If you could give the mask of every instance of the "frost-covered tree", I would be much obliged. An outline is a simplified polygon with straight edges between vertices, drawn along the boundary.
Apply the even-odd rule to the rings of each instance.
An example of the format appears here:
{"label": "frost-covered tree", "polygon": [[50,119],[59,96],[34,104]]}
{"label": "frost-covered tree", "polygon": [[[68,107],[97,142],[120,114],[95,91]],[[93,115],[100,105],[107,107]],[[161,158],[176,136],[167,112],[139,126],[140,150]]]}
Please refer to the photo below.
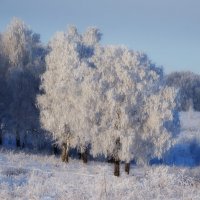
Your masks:
{"label": "frost-covered tree", "polygon": [[[89,29],[86,33],[82,35],[78,33],[75,27],[71,27],[67,33],[58,33],[53,39],[50,44],[51,51],[46,58],[47,70],[42,77],[42,89],[45,93],[37,98],[40,109],[41,122],[44,128],[53,134],[59,145],[63,147],[63,161],[67,161],[68,153],[70,147],[77,147],[82,153],[86,150],[88,145],[91,144],[91,152],[93,156],[103,155],[106,157],[113,157],[116,164],[115,175],[119,175],[119,165],[120,161],[125,161],[128,167],[130,161],[134,159],[147,161],[154,156],[160,157],[164,151],[170,147],[172,134],[172,130],[167,129],[167,125],[170,121],[173,122],[176,92],[171,87],[165,88],[157,86],[163,83],[163,73],[162,68],[156,67],[148,58],[145,54],[133,51],[126,48],[111,46],[101,46],[99,42],[101,35],[97,29]],[[150,121],[154,120],[154,116],[160,116],[155,119],[154,126],[149,126]]]}
{"label": "frost-covered tree", "polygon": [[44,128],[52,133],[56,141],[63,150],[62,157],[63,161],[68,161],[68,153],[70,147],[76,147],[81,153],[85,153],[87,151],[87,147],[90,142],[89,134],[90,132],[90,124],[87,118],[88,114],[86,104],[87,104],[89,95],[94,95],[87,92],[91,91],[88,86],[92,83],[93,74],[95,70],[93,65],[89,62],[89,58],[93,55],[94,46],[100,40],[100,34],[98,30],[94,28],[88,29],[84,35],[80,35],[75,27],[70,27],[66,33],[61,32],[56,34],[56,35],[49,44],[51,50],[49,54],[46,58],[47,69],[42,78],[42,89],[45,93],[43,95],[38,97],[38,99],[40,110],[41,122]]}
{"label": "frost-covered tree", "polygon": [[195,110],[200,111],[200,77],[199,75],[188,71],[189,72],[173,72],[170,74],[166,76],[166,82],[168,86],[172,86],[179,89],[180,93],[180,99],[179,97],[180,102],[179,109],[181,111],[187,111],[191,105],[192,104]]}
{"label": "frost-covered tree", "polygon": [[[145,117],[144,106],[148,103],[144,101],[147,96],[154,95],[155,91],[154,87],[160,83],[162,83],[163,75],[162,69],[153,65],[145,54],[132,51],[125,48],[117,47],[100,47],[95,49],[95,53],[92,59],[93,64],[98,70],[94,83],[93,92],[95,94],[93,100],[94,104],[93,113],[90,114],[91,120],[96,118],[96,121],[91,132],[92,143],[92,147],[91,151],[94,157],[101,154],[107,157],[112,156],[119,166],[119,160],[125,161],[128,164],[133,158],[138,160],[147,160],[154,156],[159,156],[150,149],[150,144],[146,143],[146,150],[142,156],[143,148],[143,143],[145,139],[146,132],[141,127],[148,126],[141,120]],[[157,141],[161,139],[165,133],[166,137],[166,140],[163,139],[163,144],[151,143],[151,148],[156,149],[159,145],[163,147],[163,150],[168,150],[164,146],[167,139],[171,137],[171,133],[166,131],[163,135],[158,131],[151,135],[153,141],[157,136]],[[170,106],[163,110],[165,116],[166,112],[170,115],[168,120],[167,117],[160,118],[154,126],[159,127],[164,126],[165,122],[172,119],[174,106]],[[169,96],[169,99],[165,98],[166,104],[175,100],[175,92],[174,95]],[[161,90],[157,89],[157,98],[161,105],[164,101],[159,100]],[[155,112],[160,113],[160,107],[157,107]],[[152,101],[150,106],[155,106],[156,102]],[[152,126],[152,128],[151,132],[155,131]],[[120,167],[116,167],[117,170]]]}
{"label": "frost-covered tree", "polygon": [[31,57],[30,55],[31,53],[31,48],[30,48],[32,41],[32,33],[30,29],[26,26],[24,22],[17,18],[13,18],[11,22],[8,26],[6,30],[3,35],[2,39],[4,44],[4,52],[7,57],[8,57],[9,61],[13,66],[26,65],[29,61]]}
{"label": "frost-covered tree", "polygon": [[137,158],[139,162],[149,162],[153,158],[162,158],[163,154],[172,146],[175,129],[174,130],[172,125],[176,122],[177,130],[179,123],[174,121],[174,112],[176,112],[176,105],[177,89],[166,86],[163,84],[158,87],[154,88],[143,98],[142,106],[140,112],[140,119],[141,121],[139,131],[137,134],[137,141],[134,146],[134,154],[135,158]]}
{"label": "frost-covered tree", "polygon": [[2,82],[4,82],[3,79],[4,78],[2,74],[3,74],[2,70],[3,72],[2,65],[3,65],[2,62],[3,58],[2,51],[2,42],[1,33],[0,35],[0,146],[2,143],[2,135],[1,122],[2,114],[4,105],[3,100],[3,89],[2,84],[3,86]]}
{"label": "frost-covered tree", "polygon": [[39,121],[39,114],[38,110],[35,105],[35,100],[36,96],[39,92],[39,77],[37,77],[31,73],[29,69],[24,69],[14,68],[9,74],[9,90],[10,88],[12,102],[10,103],[9,110],[13,123],[13,127],[15,128],[17,137],[17,146],[24,146],[26,142],[26,135],[28,131],[33,133],[34,132],[40,128]]}
{"label": "frost-covered tree", "polygon": [[[9,98],[9,103],[7,106],[7,115],[9,115],[12,120],[12,128],[14,128],[16,133],[16,142],[17,146],[22,146],[25,142],[26,132],[34,132],[40,128],[39,121],[39,112],[35,105],[35,100],[36,96],[39,92],[40,78],[41,73],[45,70],[44,58],[46,51],[45,47],[41,44],[40,40],[40,36],[32,31],[24,22],[16,18],[14,18],[3,33],[2,36],[2,46],[4,57],[6,58],[6,62],[4,62],[4,67],[6,70],[6,76],[7,91]],[[20,138],[22,140],[20,143]]]}
{"label": "frost-covered tree", "polygon": [[4,74],[5,68],[4,70],[5,66],[5,58],[3,46],[2,35],[0,32],[0,74],[1,76]]}
{"label": "frost-covered tree", "polygon": [[3,123],[6,113],[9,102],[8,95],[7,85],[6,78],[6,73],[7,69],[6,66],[6,58],[4,54],[3,47],[2,36],[0,33],[0,144],[2,144],[2,135]]}

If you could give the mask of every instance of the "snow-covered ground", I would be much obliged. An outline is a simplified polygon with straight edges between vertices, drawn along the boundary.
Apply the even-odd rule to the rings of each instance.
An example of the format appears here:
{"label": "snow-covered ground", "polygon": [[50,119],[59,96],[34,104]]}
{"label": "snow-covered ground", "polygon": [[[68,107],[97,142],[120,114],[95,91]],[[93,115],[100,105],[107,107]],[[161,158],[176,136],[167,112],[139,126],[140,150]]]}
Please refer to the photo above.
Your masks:
{"label": "snow-covered ground", "polygon": [[195,166],[200,165],[200,112],[196,112],[191,109],[187,112],[181,112],[180,114],[180,118],[181,132],[178,136],[176,140],[176,144],[174,146],[169,152],[169,154],[166,158],[166,163],[178,166]]}
{"label": "snow-covered ground", "polygon": [[[124,171],[124,164],[121,164],[121,176],[116,178],[113,174],[113,165],[105,162],[89,161],[88,164],[83,164],[80,160],[70,159],[69,164],[62,163],[58,157],[40,154],[36,155],[20,152],[9,151],[2,148],[0,151],[0,200],[13,200],[17,199],[22,200],[75,200],[86,199],[102,200],[100,199],[113,200],[129,199],[134,200],[159,199],[166,200],[170,199],[193,200],[200,200],[200,167],[197,167],[199,157],[200,148],[198,149],[200,143],[199,140],[200,113],[191,111],[180,114],[181,126],[181,133],[177,139],[177,143],[170,153],[167,159],[169,164],[176,164],[174,165],[160,165],[143,167],[132,165],[129,176]],[[193,169],[189,166],[196,166]],[[183,165],[188,166],[183,168]]]}
{"label": "snow-covered ground", "polygon": [[87,165],[78,160],[72,160],[67,164],[60,162],[60,159],[53,156],[35,155],[30,155],[18,152],[19,153],[0,151],[0,200],[8,199],[11,200],[16,199],[23,200],[37,200],[41,199],[46,200],[54,199],[63,200],[70,199],[68,200],[92,199],[96,200],[101,199],[112,199],[116,200],[125,199],[163,199],[192,199],[192,200],[200,198],[200,168],[193,168],[193,169],[162,166],[141,167],[131,166],[131,171],[130,175],[126,175],[123,170],[123,163],[121,166],[121,177],[117,177],[113,176],[113,165],[111,164],[98,162],[89,162]]}
{"label": "snow-covered ground", "polygon": [[197,112],[190,108],[188,112],[180,112],[180,116],[181,130],[184,131],[190,131],[188,130],[195,131],[193,130],[197,131],[200,130],[200,112]]}

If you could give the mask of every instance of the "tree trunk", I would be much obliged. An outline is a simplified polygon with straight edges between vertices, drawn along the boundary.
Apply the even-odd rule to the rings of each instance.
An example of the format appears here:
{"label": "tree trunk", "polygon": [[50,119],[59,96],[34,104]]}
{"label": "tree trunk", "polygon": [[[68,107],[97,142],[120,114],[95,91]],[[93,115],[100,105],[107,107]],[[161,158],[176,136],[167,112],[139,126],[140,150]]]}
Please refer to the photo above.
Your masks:
{"label": "tree trunk", "polygon": [[88,159],[88,157],[87,148],[84,152],[83,154],[82,152],[82,157],[83,163],[87,163]]}
{"label": "tree trunk", "polygon": [[23,141],[21,148],[25,149],[23,148],[25,148],[25,143]]}
{"label": "tree trunk", "polygon": [[2,145],[2,132],[0,130],[0,145]]}
{"label": "tree trunk", "polygon": [[54,143],[52,148],[53,152],[54,155],[58,155],[58,148]]}
{"label": "tree trunk", "polygon": [[79,150],[78,152],[78,159],[81,160],[82,156],[81,152]]}
{"label": "tree trunk", "polygon": [[65,142],[62,146],[62,153],[61,157],[63,162],[68,162],[68,156],[69,158],[67,145]]}
{"label": "tree trunk", "polygon": [[16,132],[16,147],[20,147],[20,136],[18,130]]}
{"label": "tree trunk", "polygon": [[120,161],[119,160],[115,160],[114,165],[114,175],[119,177],[120,175]]}
{"label": "tree trunk", "polygon": [[112,157],[108,157],[107,162],[110,163],[114,163],[114,158]]}
{"label": "tree trunk", "polygon": [[130,168],[130,163],[125,163],[125,171],[128,175],[129,174]]}
{"label": "tree trunk", "polygon": [[3,142],[2,137],[2,130],[0,130],[0,145],[2,145],[2,140]]}

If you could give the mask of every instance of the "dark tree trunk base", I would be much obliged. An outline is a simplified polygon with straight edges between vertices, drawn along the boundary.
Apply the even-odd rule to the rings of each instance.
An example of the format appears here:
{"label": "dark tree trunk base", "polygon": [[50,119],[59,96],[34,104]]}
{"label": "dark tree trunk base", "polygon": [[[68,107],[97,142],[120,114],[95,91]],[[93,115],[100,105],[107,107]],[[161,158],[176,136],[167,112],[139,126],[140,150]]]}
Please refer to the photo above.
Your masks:
{"label": "dark tree trunk base", "polygon": [[84,153],[82,153],[82,157],[83,163],[87,163],[88,162],[88,158],[87,151],[86,149]]}
{"label": "dark tree trunk base", "polygon": [[66,157],[65,162],[69,162],[69,156],[68,151]]}
{"label": "dark tree trunk base", "polygon": [[0,132],[0,145],[2,145],[2,134]]}
{"label": "dark tree trunk base", "polygon": [[81,160],[82,156],[82,155],[79,151],[78,153],[78,159]]}
{"label": "dark tree trunk base", "polygon": [[114,162],[114,175],[118,177],[120,176],[120,161],[118,160]]}
{"label": "dark tree trunk base", "polygon": [[58,155],[59,151],[57,146],[55,145],[53,145],[53,149],[52,147],[53,153],[54,155]]}
{"label": "dark tree trunk base", "polygon": [[16,147],[20,147],[20,139],[18,138],[16,138]]}
{"label": "dark tree trunk base", "polygon": [[67,146],[68,145],[64,144],[62,146],[62,153],[61,158],[63,162],[68,162],[69,160],[69,152],[67,150]]}
{"label": "dark tree trunk base", "polygon": [[109,157],[107,160],[108,163],[114,163],[115,162],[113,157]]}
{"label": "dark tree trunk base", "polygon": [[69,160],[69,158],[68,153],[64,154],[66,153],[62,154],[61,158],[63,162],[68,162]]}
{"label": "dark tree trunk base", "polygon": [[18,128],[16,128],[16,146],[17,148],[21,146],[20,141],[20,134],[18,130],[20,129]]}
{"label": "dark tree trunk base", "polygon": [[128,175],[130,171],[130,163],[125,163],[125,171]]}

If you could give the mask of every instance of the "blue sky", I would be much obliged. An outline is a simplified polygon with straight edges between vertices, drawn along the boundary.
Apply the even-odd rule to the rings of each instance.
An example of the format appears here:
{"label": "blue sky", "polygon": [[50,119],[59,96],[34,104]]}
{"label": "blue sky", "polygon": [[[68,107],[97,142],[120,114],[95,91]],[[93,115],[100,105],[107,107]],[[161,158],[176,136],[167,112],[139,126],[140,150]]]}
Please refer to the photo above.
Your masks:
{"label": "blue sky", "polygon": [[200,0],[111,0],[0,0],[0,31],[3,31],[13,16],[21,18],[36,32],[40,33],[42,41],[47,42],[53,35],[57,31],[66,30],[67,26],[75,24],[82,33],[88,26],[95,26],[101,29],[103,36],[102,43],[109,44],[121,44],[133,49],[142,51],[148,54],[151,60],[157,64],[162,65],[167,73],[172,71],[189,70],[200,74]]}

